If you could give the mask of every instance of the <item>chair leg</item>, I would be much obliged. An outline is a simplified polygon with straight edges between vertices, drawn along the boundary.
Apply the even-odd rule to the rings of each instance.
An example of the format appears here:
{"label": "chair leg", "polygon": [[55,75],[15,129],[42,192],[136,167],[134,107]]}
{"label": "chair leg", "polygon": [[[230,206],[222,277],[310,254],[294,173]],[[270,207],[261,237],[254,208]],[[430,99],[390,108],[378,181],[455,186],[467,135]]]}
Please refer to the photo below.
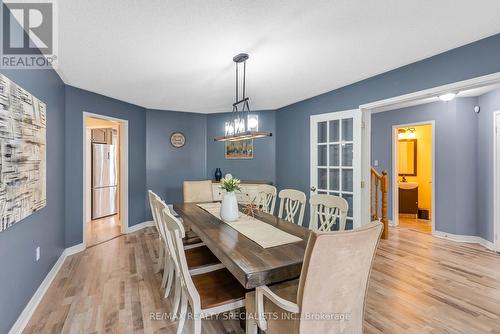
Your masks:
{"label": "chair leg", "polygon": [[193,318],[194,332],[196,334],[201,334],[201,322],[202,320],[200,314],[194,314]]}
{"label": "chair leg", "polygon": [[163,273],[162,281],[161,284],[161,288],[165,288],[165,287],[167,283],[167,279],[170,279],[171,274],[170,273],[172,269],[170,264],[169,262],[169,258],[167,257],[165,257],[163,268],[164,268]]}
{"label": "chair leg", "polygon": [[258,332],[258,327],[256,322],[252,319],[247,318],[246,321],[246,329],[245,333],[248,334],[257,334]]}
{"label": "chair leg", "polygon": [[155,272],[158,273],[162,269],[163,263],[163,259],[165,256],[165,250],[160,237],[158,238],[159,248],[159,256],[158,261]]}
{"label": "chair leg", "polygon": [[165,292],[165,296],[163,297],[167,298],[170,293],[172,285],[172,283],[174,279],[175,275],[173,266],[169,266],[168,280],[166,284]]}
{"label": "chair leg", "polygon": [[174,278],[175,280],[175,287],[174,300],[172,306],[172,319],[176,319],[177,317],[177,313],[179,305],[181,294],[181,290],[182,288],[180,282],[180,278],[176,277],[178,276],[176,274]]}
{"label": "chair leg", "polygon": [[181,299],[181,303],[179,315],[179,322],[177,330],[177,334],[181,334],[185,323],[185,321],[187,314],[187,305],[188,299],[186,294],[183,290],[181,294],[182,295]]}

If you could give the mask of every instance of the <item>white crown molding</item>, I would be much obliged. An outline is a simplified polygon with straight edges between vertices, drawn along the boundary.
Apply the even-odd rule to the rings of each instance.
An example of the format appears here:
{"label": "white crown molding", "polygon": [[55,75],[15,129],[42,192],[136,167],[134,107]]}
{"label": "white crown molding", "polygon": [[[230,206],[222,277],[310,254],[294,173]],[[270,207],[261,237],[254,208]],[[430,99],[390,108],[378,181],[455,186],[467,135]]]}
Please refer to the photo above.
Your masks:
{"label": "white crown molding", "polygon": [[488,249],[488,250],[495,251],[495,248],[493,243],[485,239],[478,236],[459,235],[453,234],[447,232],[437,231],[436,229],[432,235],[436,237],[453,241],[457,242],[468,243],[476,243]]}

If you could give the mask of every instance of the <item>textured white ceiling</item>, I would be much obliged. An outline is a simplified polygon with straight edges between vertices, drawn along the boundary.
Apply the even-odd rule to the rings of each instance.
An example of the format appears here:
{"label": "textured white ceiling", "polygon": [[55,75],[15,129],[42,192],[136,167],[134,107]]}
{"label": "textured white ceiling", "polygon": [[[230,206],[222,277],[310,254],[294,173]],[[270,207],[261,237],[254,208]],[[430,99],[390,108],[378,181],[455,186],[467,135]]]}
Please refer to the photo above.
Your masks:
{"label": "textured white ceiling", "polygon": [[59,4],[59,18],[60,52],[58,72],[67,84],[149,108],[209,113],[230,111],[234,96],[234,68],[231,57],[240,52],[249,52],[247,87],[252,109],[275,109],[337,88],[500,32],[500,0],[459,1],[455,0],[317,0],[313,1],[279,0],[142,0],[61,0]]}

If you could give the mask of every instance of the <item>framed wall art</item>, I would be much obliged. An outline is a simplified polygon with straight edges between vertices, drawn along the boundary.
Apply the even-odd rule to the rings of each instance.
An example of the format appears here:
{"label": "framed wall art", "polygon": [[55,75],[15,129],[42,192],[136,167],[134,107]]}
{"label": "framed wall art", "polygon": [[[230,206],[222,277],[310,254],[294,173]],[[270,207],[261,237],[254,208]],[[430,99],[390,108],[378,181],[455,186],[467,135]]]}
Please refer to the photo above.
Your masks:
{"label": "framed wall art", "polygon": [[239,159],[253,159],[254,154],[253,139],[246,139],[248,140],[232,141],[225,141],[225,158],[230,160]]}
{"label": "framed wall art", "polygon": [[46,203],[46,105],[38,99],[6,77],[0,74],[0,232],[6,229],[44,207]]}

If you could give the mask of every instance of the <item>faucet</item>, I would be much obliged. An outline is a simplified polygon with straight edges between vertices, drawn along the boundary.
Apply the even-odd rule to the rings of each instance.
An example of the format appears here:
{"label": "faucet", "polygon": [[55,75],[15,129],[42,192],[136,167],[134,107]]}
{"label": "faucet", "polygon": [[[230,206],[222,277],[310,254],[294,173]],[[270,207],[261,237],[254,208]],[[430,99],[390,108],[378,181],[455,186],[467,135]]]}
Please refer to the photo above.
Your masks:
{"label": "faucet", "polygon": [[400,182],[407,182],[407,180],[404,174],[402,177],[402,181]]}

